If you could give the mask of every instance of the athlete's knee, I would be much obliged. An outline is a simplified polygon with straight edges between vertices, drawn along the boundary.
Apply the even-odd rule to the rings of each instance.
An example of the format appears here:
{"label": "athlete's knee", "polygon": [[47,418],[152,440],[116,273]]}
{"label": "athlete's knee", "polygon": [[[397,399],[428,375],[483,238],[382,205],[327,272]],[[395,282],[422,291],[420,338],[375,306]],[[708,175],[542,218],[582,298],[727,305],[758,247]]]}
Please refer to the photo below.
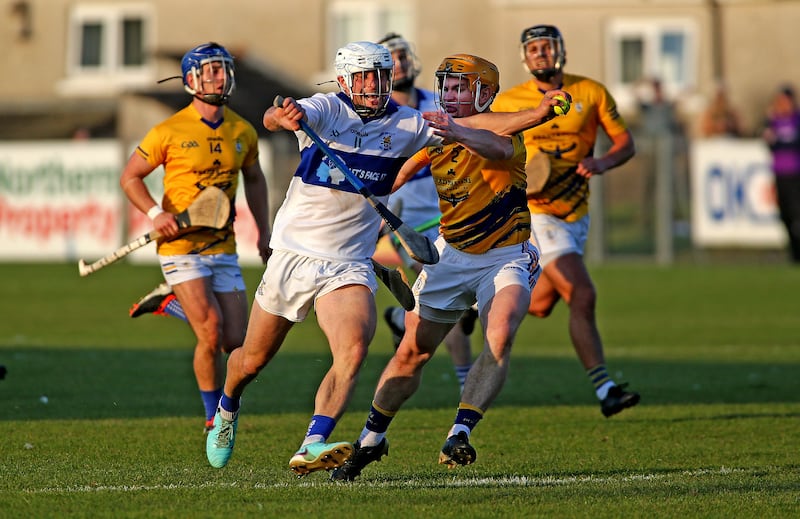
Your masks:
{"label": "athlete's knee", "polygon": [[543,300],[532,298],[528,308],[528,314],[540,318],[545,318],[552,314],[555,304],[558,300]]}
{"label": "athlete's knee", "polygon": [[406,367],[406,371],[416,371],[421,370],[424,365],[429,361],[432,356],[433,351],[423,351],[411,338],[404,337],[395,353],[394,357],[396,362]]}
{"label": "athlete's knee", "polygon": [[363,339],[347,346],[331,344],[330,349],[332,353],[332,369],[341,374],[348,374],[348,376],[353,376],[357,374],[366,358],[368,350],[367,344]]}
{"label": "athlete's knee", "polygon": [[271,357],[267,353],[266,351],[259,351],[246,353],[244,349],[239,349],[235,354],[241,355],[239,366],[244,376],[256,376],[266,365]]}
{"label": "athlete's knee", "polygon": [[207,352],[211,355],[217,355],[222,349],[220,338],[220,334],[213,330],[203,330],[202,332],[197,334],[197,349]]}
{"label": "athlete's knee", "polygon": [[502,327],[495,330],[488,329],[485,337],[486,345],[482,354],[488,354],[496,363],[501,364],[509,356],[513,342],[513,338],[508,329]]}
{"label": "athlete's knee", "polygon": [[528,309],[528,314],[535,317],[540,318],[545,318],[551,315],[554,306],[547,306],[547,307],[535,305],[531,305]]}
{"label": "athlete's knee", "polygon": [[223,352],[229,354],[238,348],[242,346],[245,338],[245,330],[237,331],[232,331],[228,330],[223,334],[220,346]]}

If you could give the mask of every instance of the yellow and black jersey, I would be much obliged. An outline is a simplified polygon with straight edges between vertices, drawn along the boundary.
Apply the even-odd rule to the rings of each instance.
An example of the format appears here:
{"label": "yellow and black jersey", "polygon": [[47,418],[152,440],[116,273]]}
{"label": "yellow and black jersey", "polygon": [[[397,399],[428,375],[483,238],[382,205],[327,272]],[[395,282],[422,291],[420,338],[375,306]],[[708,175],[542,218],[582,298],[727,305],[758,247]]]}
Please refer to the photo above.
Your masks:
{"label": "yellow and black jersey", "polygon": [[[615,136],[627,131],[627,125],[617,110],[616,102],[604,86],[596,81],[578,75],[564,74],[562,89],[572,96],[571,110],[564,116],[557,117],[543,124],[525,131],[524,135],[529,161],[535,154],[544,153],[550,159],[551,171],[549,180],[541,192],[531,197],[528,202],[531,212],[550,214],[568,221],[576,221],[588,212],[589,187],[587,179],[575,173],[575,168],[580,161],[593,153],[598,127],[602,127],[609,136]],[[545,95],[532,79],[498,94],[491,107],[493,112],[514,112],[537,107]]]}
{"label": "yellow and black jersey", "polygon": [[495,248],[522,243],[530,238],[530,214],[526,206],[525,197],[526,177],[524,168],[525,162],[525,149],[522,133],[512,137],[515,152],[511,158],[503,160],[489,160],[470,152],[459,144],[428,147],[417,153],[412,159],[424,165],[430,164],[433,178],[439,195],[439,204],[442,215],[440,229],[447,242],[455,248],[468,253],[479,254]]}
{"label": "yellow and black jersey", "polygon": [[[239,173],[243,166],[250,166],[258,160],[257,134],[253,126],[239,115],[226,107],[221,121],[214,123],[204,120],[194,106],[189,105],[150,130],[135,151],[154,167],[164,164],[164,195],[161,206],[167,211],[178,213],[187,208],[204,187],[213,185],[225,191],[232,203],[237,189]],[[207,254],[232,253],[236,251],[232,214],[230,221],[223,230],[199,230],[169,241],[158,240],[158,254],[167,255],[198,253]]]}

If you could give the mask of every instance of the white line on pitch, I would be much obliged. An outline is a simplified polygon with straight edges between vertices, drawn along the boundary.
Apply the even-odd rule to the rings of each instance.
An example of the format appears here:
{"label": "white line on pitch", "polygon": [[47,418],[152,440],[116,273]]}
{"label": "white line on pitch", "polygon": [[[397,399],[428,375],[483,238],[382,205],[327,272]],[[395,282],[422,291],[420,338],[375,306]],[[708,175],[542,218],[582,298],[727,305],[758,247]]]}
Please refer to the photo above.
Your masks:
{"label": "white line on pitch", "polygon": [[[701,469],[662,473],[649,473],[612,476],[596,476],[590,475],[559,477],[537,477],[517,476],[474,478],[427,479],[423,480],[418,479],[386,481],[368,481],[369,486],[389,488],[393,487],[404,488],[489,487],[542,487],[616,482],[630,482],[668,479],[674,475],[694,477],[709,475],[722,475],[745,472],[745,470],[722,467],[718,469]],[[289,483],[272,483],[240,484],[236,482],[215,482],[211,483],[192,484],[175,483],[160,485],[87,485],[22,490],[26,493],[39,494],[108,492],[131,492],[173,490],[191,490],[213,488],[265,489],[286,488],[296,485]],[[300,486],[331,486],[327,480],[322,482],[312,481],[299,481]],[[341,489],[350,486],[355,488],[363,485],[338,484]]]}

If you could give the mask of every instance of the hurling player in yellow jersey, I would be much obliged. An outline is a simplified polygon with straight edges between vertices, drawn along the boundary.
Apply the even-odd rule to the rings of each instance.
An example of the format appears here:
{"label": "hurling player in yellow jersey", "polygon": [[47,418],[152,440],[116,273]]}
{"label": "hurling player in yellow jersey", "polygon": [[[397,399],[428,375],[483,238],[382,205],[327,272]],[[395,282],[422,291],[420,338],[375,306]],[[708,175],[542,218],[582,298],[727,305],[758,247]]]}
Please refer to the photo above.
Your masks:
{"label": "hurling player in yellow jersey", "polygon": [[[570,306],[569,331],[576,352],[594,386],[603,414],[608,417],[638,403],[640,395],[625,390],[623,385],[617,385],[607,374],[602,342],[595,319],[596,291],[583,260],[583,254],[589,226],[588,206],[590,177],[601,174],[628,161],[635,153],[633,138],[622,117],[618,114],[615,101],[603,85],[586,77],[565,73],[566,53],[561,33],[555,26],[537,25],[522,31],[521,48],[523,60],[533,77],[529,80],[500,93],[492,106],[493,112],[516,112],[537,106],[547,90],[560,89],[570,94],[572,101],[571,109],[566,115],[525,131],[525,144],[528,152],[527,167],[530,178],[539,178],[538,186],[528,188],[528,206],[532,215],[532,241],[540,250],[543,274],[532,294],[529,313],[539,317],[547,317],[561,298]],[[602,128],[611,140],[611,146],[605,154],[596,158],[593,154],[598,128]]]}
{"label": "hurling player in yellow jersey", "polygon": [[[538,250],[530,243],[530,214],[526,204],[525,149],[521,132],[509,137],[456,124],[455,120],[488,111],[499,88],[499,73],[495,65],[482,58],[467,53],[445,57],[436,72],[439,103],[444,112],[426,113],[425,117],[445,140],[445,144],[422,149],[405,163],[394,185],[394,190],[428,164],[439,196],[441,234],[435,243],[441,259],[434,265],[424,265],[413,287],[417,302],[415,309],[406,313],[405,333],[397,350],[380,377],[370,412],[350,459],[332,473],[331,479],[347,481],[355,479],[366,465],[388,453],[387,428],[402,405],[419,387],[423,367],[464,312],[477,302],[483,332],[484,345],[467,376],[454,422],[439,455],[439,463],[452,467],[474,463],[477,453],[469,442],[471,432],[501,390],[506,378],[514,336],[527,311],[531,291],[540,273]],[[540,122],[552,116],[553,93],[548,93],[548,99],[537,108]]]}
{"label": "hurling player in yellow jersey", "polygon": [[[224,228],[217,230],[203,228],[180,232],[174,215],[187,208],[204,188],[213,185],[223,190],[233,202],[241,170],[247,202],[259,229],[258,250],[264,262],[270,256],[266,181],[258,161],[257,133],[251,124],[225,106],[235,85],[233,58],[224,47],[212,42],[200,45],[187,52],[182,59],[182,77],[185,89],[193,98],[189,105],[150,130],[133,153],[123,171],[120,183],[129,200],[152,220],[154,228],[162,234],[157,248],[163,274],[179,305],[177,310],[184,313],[197,339],[194,352],[193,367],[206,412],[206,430],[214,417],[224,378],[223,354],[241,346],[247,325],[248,301],[238,261],[232,216]],[[143,179],[162,164],[164,168],[164,195],[160,205],[152,196]]]}

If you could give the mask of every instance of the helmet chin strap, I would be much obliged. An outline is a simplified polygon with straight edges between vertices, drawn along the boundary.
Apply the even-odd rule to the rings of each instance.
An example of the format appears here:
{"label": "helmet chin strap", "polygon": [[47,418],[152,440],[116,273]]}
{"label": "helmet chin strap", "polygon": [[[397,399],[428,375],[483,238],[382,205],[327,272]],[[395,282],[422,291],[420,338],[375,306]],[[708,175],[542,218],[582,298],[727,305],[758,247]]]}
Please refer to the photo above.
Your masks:
{"label": "helmet chin strap", "polygon": [[540,81],[549,83],[558,72],[557,68],[548,68],[539,70],[531,71],[531,73],[536,79]]}
{"label": "helmet chin strap", "polygon": [[199,94],[195,94],[194,97],[199,100],[207,104],[215,106],[222,106],[227,104],[228,100],[225,96],[209,94],[203,95]]}

